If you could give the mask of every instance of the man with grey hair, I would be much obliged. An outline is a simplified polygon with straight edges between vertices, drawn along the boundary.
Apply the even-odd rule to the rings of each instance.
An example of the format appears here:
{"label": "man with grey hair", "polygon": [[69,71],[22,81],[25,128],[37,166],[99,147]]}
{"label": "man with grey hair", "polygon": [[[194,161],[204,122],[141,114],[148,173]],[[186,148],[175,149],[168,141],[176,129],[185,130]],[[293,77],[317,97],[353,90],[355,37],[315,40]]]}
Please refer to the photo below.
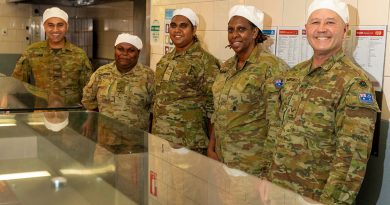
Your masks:
{"label": "man with grey hair", "polygon": [[370,153],[377,112],[379,111],[372,84],[363,70],[344,54],[342,47],[343,40],[348,30],[348,5],[340,0],[314,0],[308,10],[306,28],[308,40],[314,51],[313,58],[297,65],[282,77],[275,79],[274,83],[280,100],[279,121],[279,133],[273,136],[269,134],[267,140],[272,142],[268,148],[274,153],[271,168],[268,176],[270,181],[288,188],[304,196],[326,204],[352,204],[359,190],[365,174],[366,166]]}
{"label": "man with grey hair", "polygon": [[18,61],[12,75],[13,77],[36,86],[37,88],[42,89],[48,93],[53,92],[63,97],[66,104],[73,103],[80,103],[82,96],[82,89],[88,81],[92,71],[92,67],[88,58],[84,50],[70,43],[64,36],[68,30],[68,16],[66,12],[56,7],[52,7],[45,10],[43,14],[43,26],[47,37],[47,41],[36,42],[27,47]]}

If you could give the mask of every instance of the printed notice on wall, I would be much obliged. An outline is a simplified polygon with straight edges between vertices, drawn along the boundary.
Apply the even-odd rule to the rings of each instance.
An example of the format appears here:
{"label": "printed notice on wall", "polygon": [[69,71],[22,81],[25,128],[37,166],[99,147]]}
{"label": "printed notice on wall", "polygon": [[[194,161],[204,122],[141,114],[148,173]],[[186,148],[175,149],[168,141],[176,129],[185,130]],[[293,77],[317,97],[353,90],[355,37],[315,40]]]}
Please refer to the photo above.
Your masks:
{"label": "printed notice on wall", "polygon": [[299,63],[301,59],[301,42],[300,27],[279,27],[277,38],[276,55],[282,59],[291,67],[292,67]]}
{"label": "printed notice on wall", "polygon": [[165,9],[165,18],[164,39],[164,54],[165,54],[171,51],[174,47],[173,43],[170,38],[169,33],[169,25],[170,25],[173,14],[173,13],[175,9]]}
{"label": "printed notice on wall", "polygon": [[352,45],[353,53],[353,57],[357,64],[358,64],[367,72],[370,79],[373,83],[375,90],[380,91],[382,90],[383,82],[383,74],[384,70],[385,56],[386,36],[387,30],[386,26],[359,26],[352,28],[354,38],[353,41],[353,45],[356,45],[354,49]]}
{"label": "printed notice on wall", "polygon": [[153,40],[152,39],[152,44],[153,42],[155,43],[159,41],[160,29],[160,24],[158,20],[153,20],[152,24],[151,25],[151,36]]}
{"label": "printed notice on wall", "polygon": [[267,40],[263,42],[263,48],[264,48],[270,52],[275,55],[276,53],[276,49],[277,31],[277,27],[264,27],[264,29],[262,31],[263,34],[268,36]]}
{"label": "printed notice on wall", "polygon": [[312,57],[313,53],[313,50],[307,39],[306,30],[303,26],[301,29],[301,57],[300,61],[302,62],[308,60]]}

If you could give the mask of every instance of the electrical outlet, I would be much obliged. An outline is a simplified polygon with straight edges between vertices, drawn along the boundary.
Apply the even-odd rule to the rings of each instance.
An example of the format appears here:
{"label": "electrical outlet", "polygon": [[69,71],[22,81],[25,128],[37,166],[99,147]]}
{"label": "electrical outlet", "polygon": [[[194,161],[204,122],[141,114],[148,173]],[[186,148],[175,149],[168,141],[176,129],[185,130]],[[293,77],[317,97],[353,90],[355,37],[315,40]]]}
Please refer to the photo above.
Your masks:
{"label": "electrical outlet", "polygon": [[7,28],[2,28],[1,31],[1,35],[3,36],[7,36],[8,32]]}

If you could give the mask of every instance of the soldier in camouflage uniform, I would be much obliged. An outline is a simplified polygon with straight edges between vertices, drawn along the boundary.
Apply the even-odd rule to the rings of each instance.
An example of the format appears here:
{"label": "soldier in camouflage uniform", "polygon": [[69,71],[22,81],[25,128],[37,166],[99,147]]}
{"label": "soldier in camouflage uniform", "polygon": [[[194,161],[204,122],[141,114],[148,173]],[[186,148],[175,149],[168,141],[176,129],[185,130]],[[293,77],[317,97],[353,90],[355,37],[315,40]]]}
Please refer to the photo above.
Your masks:
{"label": "soldier in camouflage uniform", "polygon": [[48,39],[45,41],[34,43],[28,46],[18,61],[12,75],[13,77],[25,82],[29,83],[48,92],[53,92],[61,96],[65,97],[65,103],[80,103],[82,96],[82,89],[88,81],[92,71],[92,67],[88,58],[84,51],[66,40],[65,34],[68,29],[68,15],[62,10],[56,7],[46,9],[43,15],[44,27]]}
{"label": "soldier in camouflage uniform", "polygon": [[208,155],[213,158],[217,159],[231,167],[239,169],[255,175],[260,174],[263,167],[268,167],[263,163],[267,161],[262,155],[264,141],[267,135],[266,103],[264,95],[264,82],[269,78],[289,68],[283,61],[272,54],[263,49],[261,43],[267,38],[261,32],[264,16],[263,12],[252,6],[237,5],[232,7],[229,13],[228,34],[229,46],[235,51],[236,55],[226,61],[222,66],[213,86],[214,104],[215,111],[213,117],[214,131],[209,146]]}
{"label": "soldier in camouflage uniform", "polygon": [[155,78],[156,84],[155,89],[156,93],[153,111],[153,120],[152,133],[173,143],[184,146],[204,154],[206,154],[208,141],[208,122],[206,118],[210,117],[213,110],[212,94],[211,87],[214,81],[215,76],[219,68],[219,63],[217,59],[202,48],[196,36],[196,31],[198,23],[198,19],[195,13],[190,9],[185,8],[175,10],[173,16],[169,29],[170,37],[176,47],[171,52],[166,54],[157,64]]}
{"label": "soldier in camouflage uniform", "polygon": [[274,80],[274,89],[269,93],[280,94],[281,106],[279,115],[281,123],[279,133],[275,136],[267,136],[271,138],[276,138],[274,147],[269,148],[274,151],[273,162],[268,178],[273,182],[288,188],[304,196],[326,204],[353,204],[362,183],[370,153],[377,112],[379,111],[372,84],[362,69],[345,56],[342,49],[342,43],[348,29],[348,7],[345,3],[334,0],[316,0],[309,6],[308,17],[306,27],[308,40],[314,51],[314,55],[310,60],[300,63],[282,77]]}
{"label": "soldier in camouflage uniform", "polygon": [[149,127],[149,119],[153,96],[154,82],[154,74],[152,70],[138,62],[139,53],[142,48],[142,41],[136,36],[124,33],[119,35],[115,43],[115,61],[101,67],[94,72],[89,82],[85,87],[82,102],[85,107],[90,110],[98,109],[101,113],[107,116],[121,121],[141,130],[148,131]]}

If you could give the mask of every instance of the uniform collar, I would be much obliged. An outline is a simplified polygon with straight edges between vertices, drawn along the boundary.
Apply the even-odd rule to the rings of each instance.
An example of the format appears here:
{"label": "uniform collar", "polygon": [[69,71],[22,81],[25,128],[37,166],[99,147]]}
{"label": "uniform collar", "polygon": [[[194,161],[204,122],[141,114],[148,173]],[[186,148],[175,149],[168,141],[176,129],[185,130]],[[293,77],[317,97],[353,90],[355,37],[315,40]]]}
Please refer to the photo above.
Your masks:
{"label": "uniform collar", "polygon": [[[68,51],[72,50],[71,45],[71,43],[67,41],[66,37],[65,39],[65,43],[63,48],[60,49],[63,50],[70,50]],[[53,49],[52,48],[51,49],[48,42],[48,38],[46,41],[46,45],[45,45],[49,50]]]}
{"label": "uniform collar", "polygon": [[198,42],[193,42],[193,43],[189,48],[182,52],[178,53],[177,53],[175,48],[172,52],[172,58],[175,58],[181,56],[188,55],[188,54],[190,55],[199,49],[200,45],[200,43]]}
{"label": "uniform collar", "polygon": [[[243,67],[241,69],[237,69],[237,71],[244,69],[247,65],[251,64],[255,64],[259,62],[260,60],[259,56],[262,51],[262,48],[260,44],[257,44],[252,51],[250,55],[246,60]],[[234,68],[237,68],[238,58],[237,53],[235,56]]]}
{"label": "uniform collar", "polygon": [[309,73],[312,73],[316,71],[321,69],[322,70],[327,71],[331,69],[336,63],[342,59],[345,55],[342,48],[337,53],[333,55],[329,58],[327,59],[325,63],[320,66],[315,68],[311,68],[311,67],[313,60],[313,56],[311,59],[311,63],[309,67]]}
{"label": "uniform collar", "polygon": [[220,70],[221,73],[228,73],[229,76],[233,76],[236,73],[244,69],[250,64],[255,64],[261,61],[260,56],[260,55],[263,50],[260,44],[257,44],[246,61],[245,62],[243,68],[239,70],[237,68],[236,70],[238,60],[238,56],[236,55],[233,57],[227,60],[223,65]]}
{"label": "uniform collar", "polygon": [[138,61],[137,63],[134,67],[125,73],[122,73],[117,69],[115,61],[113,61],[112,64],[113,69],[116,74],[119,75],[125,75],[129,74],[135,70],[138,70],[136,69],[140,68],[140,64]]}

